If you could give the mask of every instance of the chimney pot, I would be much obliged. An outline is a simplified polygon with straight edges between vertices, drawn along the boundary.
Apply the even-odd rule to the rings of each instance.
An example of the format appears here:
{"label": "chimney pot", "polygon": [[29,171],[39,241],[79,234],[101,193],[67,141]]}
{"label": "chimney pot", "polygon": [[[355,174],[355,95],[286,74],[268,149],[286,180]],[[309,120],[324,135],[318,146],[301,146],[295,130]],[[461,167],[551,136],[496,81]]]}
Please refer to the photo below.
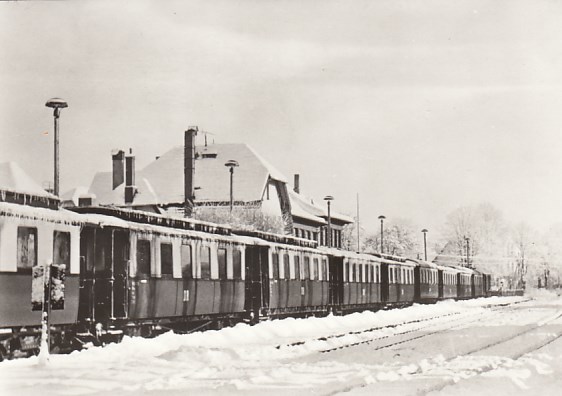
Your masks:
{"label": "chimney pot", "polygon": [[125,158],[125,154],[123,150],[113,150],[112,153],[112,188],[113,190],[124,182],[125,164],[124,165]]}
{"label": "chimney pot", "polygon": [[133,202],[134,197],[137,191],[135,185],[135,158],[132,154],[132,150],[130,150],[130,154],[125,157],[126,166],[125,171],[125,204],[129,204]]}
{"label": "chimney pot", "polygon": [[294,177],[294,190],[298,195],[300,192],[300,176],[299,174],[295,174]]}

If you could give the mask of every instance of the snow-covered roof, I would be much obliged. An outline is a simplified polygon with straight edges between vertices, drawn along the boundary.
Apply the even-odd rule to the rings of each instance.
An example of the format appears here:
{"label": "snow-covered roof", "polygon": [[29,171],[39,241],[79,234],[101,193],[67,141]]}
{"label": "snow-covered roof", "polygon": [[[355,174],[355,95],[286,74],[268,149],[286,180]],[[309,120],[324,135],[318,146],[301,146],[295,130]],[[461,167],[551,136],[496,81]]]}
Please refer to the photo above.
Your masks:
{"label": "snow-covered roof", "polygon": [[[318,205],[311,199],[292,190],[288,190],[291,203],[291,211],[293,216],[297,216],[307,220],[311,220],[316,222],[319,224],[327,224],[327,221],[323,219],[328,217],[327,206],[323,207]],[[330,214],[331,219],[338,220],[347,223],[353,223],[354,219],[348,216],[339,213],[331,209]]]}
{"label": "snow-covered roof", "polygon": [[10,161],[11,162],[0,163],[0,190],[4,190],[33,195],[39,197],[44,197],[54,199],[58,199],[56,196],[46,191],[25,172],[17,163]]}
{"label": "snow-covered roof", "polygon": [[320,225],[324,225],[328,223],[321,217],[323,213],[321,209],[318,208],[311,203],[307,201],[304,197],[291,190],[288,191],[291,204],[291,212],[293,216],[297,217],[314,222]]}
{"label": "snow-covered roof", "polygon": [[[265,186],[269,178],[286,183],[284,176],[246,144],[214,144],[204,147],[196,147],[197,156],[195,161],[194,184],[195,201],[200,203],[209,202],[228,202],[230,194],[230,173],[224,162],[235,159],[239,165],[234,171],[234,197],[235,201],[252,202],[261,200]],[[136,173],[136,185],[138,192],[134,199],[134,205],[163,204],[176,204],[184,201],[184,150],[183,145],[170,150]],[[97,196],[99,205],[109,204],[124,205],[124,183],[112,191],[112,172],[101,172],[95,175],[89,191]]]}

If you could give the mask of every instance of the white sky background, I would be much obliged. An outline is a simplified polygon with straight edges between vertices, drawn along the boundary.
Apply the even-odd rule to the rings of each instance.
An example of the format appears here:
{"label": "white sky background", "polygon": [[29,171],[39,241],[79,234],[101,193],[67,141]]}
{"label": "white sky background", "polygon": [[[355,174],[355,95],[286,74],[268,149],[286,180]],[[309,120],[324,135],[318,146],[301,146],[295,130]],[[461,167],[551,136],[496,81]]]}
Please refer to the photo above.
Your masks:
{"label": "white sky background", "polygon": [[63,97],[70,105],[61,115],[61,191],[90,183],[95,171],[111,169],[111,149],[133,147],[139,169],[172,147],[183,144],[183,132],[190,124],[215,134],[215,142],[247,142],[292,180],[293,173],[300,173],[303,193],[318,198],[333,194],[336,209],[354,215],[356,193],[360,193],[362,221],[377,230],[379,216],[411,218],[418,226],[436,230],[451,210],[462,205],[487,201],[502,210],[509,221],[525,221],[540,229],[562,220],[562,134],[562,3],[558,1],[391,1],[309,1],[149,2],[4,2],[0,3],[0,162],[15,160],[39,182],[52,180],[52,111],[43,105],[51,97]]}

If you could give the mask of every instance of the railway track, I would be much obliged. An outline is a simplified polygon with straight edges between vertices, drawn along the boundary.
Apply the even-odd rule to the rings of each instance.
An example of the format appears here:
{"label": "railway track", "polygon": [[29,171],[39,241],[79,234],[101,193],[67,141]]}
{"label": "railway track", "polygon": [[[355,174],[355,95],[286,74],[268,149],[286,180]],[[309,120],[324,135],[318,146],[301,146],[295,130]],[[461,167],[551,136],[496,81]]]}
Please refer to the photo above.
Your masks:
{"label": "railway track", "polygon": [[[341,340],[340,345],[324,349],[319,349],[318,352],[323,353],[327,353],[342,349],[370,343],[377,341],[405,335],[429,329],[434,326],[442,324],[441,319],[458,316],[456,318],[446,322],[448,326],[413,337],[403,340],[397,341],[375,348],[375,350],[386,348],[404,343],[445,331],[454,329],[456,327],[477,321],[482,316],[489,314],[491,311],[481,311],[469,316],[465,316],[463,311],[450,312],[450,313],[412,320],[395,324],[374,327],[358,331],[351,331],[343,333],[290,343],[283,345],[277,345],[276,349],[298,347],[313,342],[323,342],[327,343]],[[507,306],[514,305],[529,301],[530,299],[507,303],[489,304],[481,307],[488,308],[492,311],[503,308]],[[390,334],[377,335],[378,332],[390,329],[397,329],[417,324],[424,324],[424,325],[398,332]],[[357,338],[357,336],[366,338],[359,341],[344,342],[346,338]],[[465,319],[476,318],[467,323],[457,323]],[[456,323],[456,325],[450,326],[451,323]]]}
{"label": "railway track", "polygon": [[[555,314],[547,316],[535,324],[522,330],[496,340],[466,351],[457,356],[453,356],[443,361],[439,366],[446,366],[456,359],[481,354],[496,347],[513,342],[522,337],[533,333],[542,327],[562,318],[562,310],[558,310]],[[562,337],[562,327],[558,332],[551,334],[539,342],[533,344],[529,347],[516,350],[505,357],[515,360],[541,349]],[[433,392],[441,390],[458,382],[458,378],[443,379],[436,384],[426,388],[417,389],[416,395],[424,396]],[[392,347],[404,343],[416,340],[425,336],[455,329],[457,325],[435,331],[430,334],[424,334],[375,348],[375,350]],[[357,383],[332,391],[327,395],[334,395],[366,387],[366,383]],[[476,369],[478,375],[494,370],[495,366],[484,363]],[[411,380],[418,376],[421,380],[426,374],[421,367],[409,374]],[[472,320],[462,324],[464,325],[469,324],[475,320]]]}
{"label": "railway track", "polygon": [[[545,319],[530,328],[524,330],[498,341],[490,343],[474,349],[463,355],[464,356],[470,356],[490,349],[499,345],[507,343],[525,335],[532,333],[541,327],[550,323],[562,317],[562,309],[553,316]],[[544,347],[562,337],[562,330],[556,334],[536,344],[513,353],[508,357],[515,361],[525,355],[526,355],[536,351]],[[418,392],[418,395],[427,395],[428,393],[441,390],[447,386],[452,385],[456,382],[452,379],[442,381],[440,384],[431,387],[428,389]],[[482,365],[479,370],[479,374],[489,372],[495,368],[491,366]],[[445,360],[445,362],[449,362],[457,358],[456,357]],[[414,374],[421,374],[420,369],[419,371]]]}

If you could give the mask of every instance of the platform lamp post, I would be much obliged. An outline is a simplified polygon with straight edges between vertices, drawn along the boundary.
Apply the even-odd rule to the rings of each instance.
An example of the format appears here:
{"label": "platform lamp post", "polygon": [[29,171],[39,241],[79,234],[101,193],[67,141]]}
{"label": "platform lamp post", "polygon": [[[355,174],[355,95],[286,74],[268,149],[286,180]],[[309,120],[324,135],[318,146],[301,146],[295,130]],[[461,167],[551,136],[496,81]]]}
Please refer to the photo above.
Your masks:
{"label": "platform lamp post", "polygon": [[234,160],[228,160],[225,164],[225,166],[229,168],[230,176],[230,212],[232,215],[233,205],[233,180],[234,168],[239,166],[238,162]]}
{"label": "platform lamp post", "polygon": [[47,101],[45,105],[47,107],[53,108],[54,110],[53,114],[54,118],[54,195],[59,197],[59,182],[60,178],[59,171],[59,140],[58,121],[60,114],[61,109],[68,107],[67,102],[62,99],[58,98],[52,98]]}
{"label": "platform lamp post", "polygon": [[467,267],[470,268],[469,254],[470,244],[470,239],[469,237],[465,237],[466,243],[466,249],[467,263]]}
{"label": "platform lamp post", "polygon": [[327,212],[328,216],[327,221],[328,219],[327,228],[327,243],[328,247],[332,247],[332,241],[331,220],[331,203],[334,199],[334,197],[329,195],[323,197],[327,204]]}
{"label": "platform lamp post", "polygon": [[427,242],[426,235],[428,231],[427,229],[422,229],[422,231],[424,239],[424,260],[427,261]]}
{"label": "platform lamp post", "polygon": [[381,254],[384,253],[383,245],[384,225],[383,227],[384,220],[387,218],[383,215],[381,215],[377,218],[380,220],[381,226]]}

